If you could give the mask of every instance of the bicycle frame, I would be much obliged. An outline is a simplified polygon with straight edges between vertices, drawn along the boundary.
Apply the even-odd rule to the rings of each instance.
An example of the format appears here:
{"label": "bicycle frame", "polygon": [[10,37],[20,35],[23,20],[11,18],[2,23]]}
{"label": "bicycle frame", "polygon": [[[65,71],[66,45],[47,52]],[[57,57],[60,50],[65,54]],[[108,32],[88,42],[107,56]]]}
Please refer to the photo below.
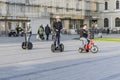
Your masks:
{"label": "bicycle frame", "polygon": [[93,40],[91,38],[89,42],[89,43],[84,46],[85,49],[90,49],[94,44]]}

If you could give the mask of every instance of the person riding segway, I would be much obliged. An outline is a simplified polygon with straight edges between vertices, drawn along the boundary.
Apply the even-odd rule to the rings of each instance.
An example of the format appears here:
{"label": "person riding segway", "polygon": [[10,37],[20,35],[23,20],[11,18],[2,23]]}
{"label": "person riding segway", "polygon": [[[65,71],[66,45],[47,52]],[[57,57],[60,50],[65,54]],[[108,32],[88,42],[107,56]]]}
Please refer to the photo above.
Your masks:
{"label": "person riding segway", "polygon": [[26,25],[24,32],[25,30],[25,42],[22,43],[22,49],[32,49],[33,47],[33,45],[30,41],[30,40],[32,33],[31,27],[29,23],[28,22],[27,27]]}
{"label": "person riding segway", "polygon": [[64,46],[61,42],[60,44],[60,32],[63,27],[62,28],[62,23],[60,19],[59,20],[59,16],[56,16],[56,18],[53,24],[53,28],[55,33],[55,37],[54,42],[51,46],[51,51],[54,52],[57,50],[61,50],[59,51],[62,52],[64,51]]}

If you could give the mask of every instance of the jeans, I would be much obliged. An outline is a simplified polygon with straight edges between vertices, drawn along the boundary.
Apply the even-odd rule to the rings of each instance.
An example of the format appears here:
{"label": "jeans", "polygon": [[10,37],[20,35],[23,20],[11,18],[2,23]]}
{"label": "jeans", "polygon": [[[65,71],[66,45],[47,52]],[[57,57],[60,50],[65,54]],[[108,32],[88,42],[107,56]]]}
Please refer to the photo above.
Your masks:
{"label": "jeans", "polygon": [[88,39],[83,37],[80,38],[80,39],[82,42],[82,49],[87,43],[88,45]]}
{"label": "jeans", "polygon": [[32,35],[32,33],[26,33],[25,36],[27,42],[30,42],[30,39]]}

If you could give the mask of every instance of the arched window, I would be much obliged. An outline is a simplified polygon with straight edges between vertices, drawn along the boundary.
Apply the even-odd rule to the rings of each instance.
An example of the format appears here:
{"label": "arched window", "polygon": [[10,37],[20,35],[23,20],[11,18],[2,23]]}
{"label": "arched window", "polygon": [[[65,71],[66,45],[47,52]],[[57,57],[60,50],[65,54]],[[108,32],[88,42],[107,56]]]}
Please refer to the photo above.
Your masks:
{"label": "arched window", "polygon": [[105,2],[105,10],[108,10],[108,2]]}
{"label": "arched window", "polygon": [[120,18],[117,17],[115,20],[115,25],[116,27],[120,27]]}
{"label": "arched window", "polygon": [[116,3],[116,9],[119,9],[119,1],[117,0]]}
{"label": "arched window", "polygon": [[105,18],[104,21],[104,27],[108,27],[109,26],[109,22],[108,18]]}

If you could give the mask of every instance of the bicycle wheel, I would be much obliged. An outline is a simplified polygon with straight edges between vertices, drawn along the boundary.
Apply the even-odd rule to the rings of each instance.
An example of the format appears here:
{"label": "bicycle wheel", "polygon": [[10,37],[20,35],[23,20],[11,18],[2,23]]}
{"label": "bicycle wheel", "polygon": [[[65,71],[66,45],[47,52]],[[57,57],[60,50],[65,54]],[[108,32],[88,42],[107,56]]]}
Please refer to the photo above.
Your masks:
{"label": "bicycle wheel", "polygon": [[99,49],[98,48],[96,45],[93,45],[90,49],[91,52],[93,53],[97,53]]}

